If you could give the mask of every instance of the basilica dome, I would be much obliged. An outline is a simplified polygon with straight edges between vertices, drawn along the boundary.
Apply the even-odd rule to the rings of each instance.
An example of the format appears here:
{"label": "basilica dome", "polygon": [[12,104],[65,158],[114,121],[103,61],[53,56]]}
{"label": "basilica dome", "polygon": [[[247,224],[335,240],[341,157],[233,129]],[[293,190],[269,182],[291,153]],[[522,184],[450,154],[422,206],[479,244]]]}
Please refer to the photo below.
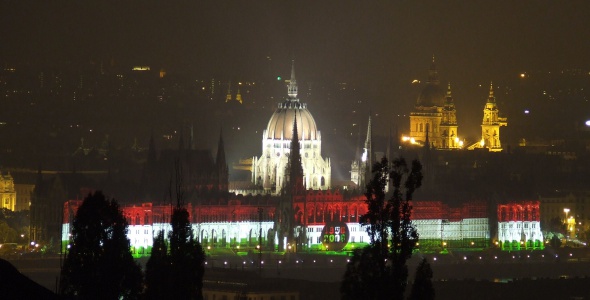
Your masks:
{"label": "basilica dome", "polygon": [[445,91],[440,86],[437,82],[428,82],[427,84],[421,92],[417,100],[417,106],[429,107],[436,106],[443,107],[445,100]]}
{"label": "basilica dome", "polygon": [[273,114],[267,126],[264,136],[265,139],[275,139],[292,140],[293,124],[296,116],[297,122],[298,140],[320,140],[320,135],[313,117],[307,108],[307,105],[298,101],[288,100],[279,104],[277,109]]}

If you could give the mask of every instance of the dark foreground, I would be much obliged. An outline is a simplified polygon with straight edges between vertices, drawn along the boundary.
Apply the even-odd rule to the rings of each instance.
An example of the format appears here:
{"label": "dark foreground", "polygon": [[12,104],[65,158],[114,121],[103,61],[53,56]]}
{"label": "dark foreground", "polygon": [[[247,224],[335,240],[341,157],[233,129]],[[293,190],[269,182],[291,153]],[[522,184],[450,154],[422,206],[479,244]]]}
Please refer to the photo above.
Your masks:
{"label": "dark foreground", "polygon": [[[590,263],[585,254],[575,253],[571,258],[566,252],[558,259],[525,254],[514,258],[510,255],[501,257],[466,257],[459,255],[453,260],[439,258],[435,261],[430,257],[434,275],[434,284],[436,291],[436,299],[442,300],[451,299],[521,299],[525,298],[550,299],[590,299]],[[228,283],[238,283],[259,288],[279,286],[283,289],[299,292],[301,300],[340,299],[340,281],[345,269],[347,257],[337,256],[333,257],[309,255],[279,259],[268,258],[260,269],[256,261],[238,261],[234,258],[212,257],[208,261],[205,278],[207,286],[214,288],[218,285]],[[60,262],[59,257],[43,257],[45,258],[15,259],[10,261],[20,272],[51,291],[55,291]],[[413,258],[410,268],[412,272],[419,258]],[[0,274],[0,278],[5,278],[4,274]]]}

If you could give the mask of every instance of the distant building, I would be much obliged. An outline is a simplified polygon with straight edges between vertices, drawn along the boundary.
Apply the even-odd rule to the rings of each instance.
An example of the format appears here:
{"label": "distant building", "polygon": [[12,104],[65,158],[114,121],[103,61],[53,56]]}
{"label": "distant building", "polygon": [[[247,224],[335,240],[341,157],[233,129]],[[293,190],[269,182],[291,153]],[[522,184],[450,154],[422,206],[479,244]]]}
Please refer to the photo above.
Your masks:
{"label": "distant building", "polygon": [[451,94],[450,83],[446,94],[439,81],[435,62],[433,57],[429,71],[428,81],[418,97],[414,110],[410,115],[410,132],[408,137],[410,142],[422,145],[428,144],[429,147],[440,149],[454,149],[459,148],[458,141],[456,143],[454,138],[458,138],[456,112]]}
{"label": "distant building", "polygon": [[284,102],[279,104],[263,133],[262,146],[262,156],[253,158],[252,167],[252,182],[257,186],[261,187],[265,192],[279,194],[285,186],[286,168],[289,156],[291,139],[293,135],[293,125],[296,118],[300,144],[300,151],[302,162],[305,189],[326,190],[331,187],[331,164],[329,158],[324,159],[321,155],[321,134],[317,127],[313,117],[307,108],[306,103],[301,103],[297,97],[298,89],[293,64],[288,90],[288,97]]}
{"label": "distant building", "polygon": [[0,170],[0,197],[1,201],[0,208],[8,209],[15,212],[17,204],[16,197],[16,192],[13,178],[10,173],[3,174]]}
{"label": "distant building", "polygon": [[493,152],[502,151],[502,148],[500,140],[500,126],[507,126],[507,118],[503,118],[499,117],[499,110],[497,106],[492,84],[490,84],[490,90],[488,98],[483,111],[482,132],[482,137],[480,142],[475,146],[481,148],[486,148]]}
{"label": "distant building", "polygon": [[544,249],[544,239],[541,231],[539,201],[525,201],[523,202],[503,204],[498,206],[498,238],[499,246],[504,250],[539,249]]}
{"label": "distant building", "polygon": [[[429,71],[428,81],[418,97],[414,110],[410,113],[410,133],[402,138],[404,142],[411,144],[422,145],[439,150],[454,150],[463,148],[465,140],[459,136],[457,116],[457,112],[449,83],[446,91],[441,87],[435,62],[433,57]],[[500,139],[500,126],[507,126],[507,118],[500,117],[492,85],[490,85],[489,95],[483,111],[482,136],[479,141],[470,145],[466,149],[485,148],[495,152],[502,151]]]}

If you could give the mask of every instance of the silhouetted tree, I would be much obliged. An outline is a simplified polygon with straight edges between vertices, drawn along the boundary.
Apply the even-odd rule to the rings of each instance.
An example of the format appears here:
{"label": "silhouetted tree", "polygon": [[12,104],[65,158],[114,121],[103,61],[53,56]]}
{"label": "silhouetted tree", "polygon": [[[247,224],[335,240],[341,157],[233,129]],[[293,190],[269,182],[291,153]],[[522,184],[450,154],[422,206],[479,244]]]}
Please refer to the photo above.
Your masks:
{"label": "silhouetted tree", "polygon": [[72,228],[71,248],[67,252],[61,272],[60,292],[66,297],[81,299],[138,299],[142,289],[142,276],[140,267],[134,261],[130,251],[130,243],[126,235],[128,224],[115,200],[107,200],[101,191],[88,196],[79,208],[73,221]]}
{"label": "silhouetted tree", "polygon": [[170,262],[168,254],[168,248],[165,239],[164,231],[160,231],[154,239],[150,258],[146,264],[145,279],[145,283],[146,287],[145,296],[146,299],[164,299],[170,296],[170,291],[172,288],[169,276],[170,270]]}
{"label": "silhouetted tree", "polygon": [[551,247],[555,248],[559,248],[561,246],[562,242],[561,240],[556,233],[555,233],[551,239],[550,242]]}
{"label": "silhouetted tree", "polygon": [[423,259],[417,268],[414,281],[412,287],[411,293],[408,300],[431,300],[435,299],[435,291],[432,282],[433,273],[431,267],[426,258]]}
{"label": "silhouetted tree", "polygon": [[[341,288],[342,299],[402,299],[407,285],[408,270],[406,264],[418,239],[418,234],[410,219],[412,207],[409,203],[415,190],[421,186],[422,176],[420,163],[414,159],[410,170],[403,158],[395,159],[390,167],[388,160],[384,157],[381,161],[374,164],[373,169],[373,179],[367,184],[366,201],[369,211],[361,217],[361,224],[366,225],[370,240],[370,245],[363,249],[356,250],[346,270]],[[391,183],[391,193],[386,201],[385,188],[389,179]]]}
{"label": "silhouetted tree", "polygon": [[171,224],[172,224],[172,230],[169,235],[170,243],[170,269],[171,267],[170,277],[173,283],[173,288],[169,298],[174,299],[203,299],[202,292],[204,269],[205,255],[200,244],[194,237],[189,220],[189,214],[185,207],[176,207],[173,212]]}
{"label": "silhouetted tree", "polygon": [[[155,239],[151,257],[146,266],[146,280],[147,286],[146,295],[147,299],[159,299],[163,298],[178,299],[203,299],[202,292],[204,269],[205,255],[200,243],[194,237],[189,217],[189,213],[184,206],[184,193],[182,185],[182,167],[177,161],[175,165],[176,176],[175,189],[177,202],[172,214],[171,221],[172,230],[168,233],[169,243],[169,250],[165,243],[163,233],[159,233]],[[169,194],[172,198],[172,190]]]}

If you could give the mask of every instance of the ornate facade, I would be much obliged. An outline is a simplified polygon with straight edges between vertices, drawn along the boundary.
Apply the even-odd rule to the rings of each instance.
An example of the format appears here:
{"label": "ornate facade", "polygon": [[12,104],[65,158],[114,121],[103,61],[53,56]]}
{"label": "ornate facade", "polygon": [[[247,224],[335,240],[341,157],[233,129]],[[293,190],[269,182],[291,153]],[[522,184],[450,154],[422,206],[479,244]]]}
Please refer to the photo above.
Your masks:
{"label": "ornate facade", "polygon": [[262,147],[262,156],[253,158],[252,167],[252,182],[268,193],[279,194],[285,186],[286,168],[288,161],[294,122],[297,118],[297,130],[299,134],[301,160],[303,169],[303,181],[306,189],[325,190],[331,188],[331,166],[330,159],[321,157],[321,134],[317,127],[313,117],[307,108],[307,103],[301,103],[297,96],[297,84],[293,65],[288,89],[288,97],[283,103],[279,103],[278,107],[271,117],[267,127],[263,132]]}
{"label": "ornate facade", "polygon": [[507,118],[503,118],[499,117],[499,110],[497,106],[492,84],[490,84],[490,89],[488,99],[484,107],[483,114],[483,119],[481,127],[482,129],[482,138],[480,142],[480,147],[488,148],[491,151],[501,151],[502,149],[500,138],[500,126],[507,126]]}
{"label": "ornate facade", "polygon": [[[454,106],[450,92],[450,84],[447,96],[440,86],[436,66],[433,58],[429,71],[428,81],[419,96],[414,110],[410,115],[410,131],[409,138],[414,144],[425,145],[435,148],[448,148],[452,145],[447,143],[443,144],[443,129],[450,130],[449,126],[454,126],[455,136],[457,127]],[[448,131],[445,135],[450,136],[454,133]],[[445,118],[443,126],[443,115]],[[449,99],[450,104],[446,104]]]}
{"label": "ornate facade", "polygon": [[10,173],[4,174],[0,173],[0,197],[1,201],[0,208],[4,208],[15,212],[16,204],[16,193],[14,184],[14,180]]}
{"label": "ornate facade", "polygon": [[[464,145],[464,140],[459,136],[458,129],[457,112],[449,83],[445,94],[440,84],[436,67],[433,59],[429,71],[429,75],[426,85],[421,92],[417,100],[414,111],[410,113],[410,130],[409,135],[403,137],[403,141],[413,144],[427,146],[434,149],[443,150],[449,150],[462,149]],[[482,135],[481,139],[466,148],[470,150],[477,148],[486,148],[490,151],[496,152],[502,150],[500,139],[500,126],[507,126],[507,119],[499,116],[499,112],[494,95],[492,86],[490,86],[490,90],[488,98],[483,110]]]}

